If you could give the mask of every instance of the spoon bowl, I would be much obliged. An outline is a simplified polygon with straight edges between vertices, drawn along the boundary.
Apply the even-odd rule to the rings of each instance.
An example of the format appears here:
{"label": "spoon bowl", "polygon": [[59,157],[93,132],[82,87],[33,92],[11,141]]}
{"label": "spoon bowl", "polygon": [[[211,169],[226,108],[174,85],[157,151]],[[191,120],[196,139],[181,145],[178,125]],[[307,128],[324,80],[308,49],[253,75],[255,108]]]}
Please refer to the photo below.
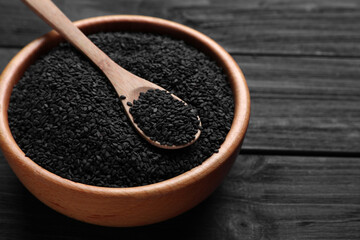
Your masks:
{"label": "spoon bowl", "polygon": [[[166,91],[165,89],[159,86],[148,81],[147,80],[144,84],[136,88],[133,88],[132,91],[129,91],[125,99],[122,100],[122,103],[128,117],[133,124],[134,127],[141,136],[151,144],[157,147],[165,149],[178,149],[186,147],[191,145],[192,144],[200,137],[201,132],[199,129],[195,135],[193,140],[185,144],[179,145],[174,145],[170,146],[168,145],[164,145],[157,141],[151,139],[144,133],[142,129],[138,127],[138,125],[134,122],[134,118],[130,112],[130,106],[125,103],[129,102],[133,102],[133,101],[138,99],[140,95],[140,94],[152,89],[157,89]],[[173,98],[183,102],[184,102],[185,106],[187,103],[175,95],[171,94]],[[199,116],[197,116],[200,123],[199,125],[201,128],[201,121]],[[135,78],[139,78],[138,76],[134,75],[133,77]]]}

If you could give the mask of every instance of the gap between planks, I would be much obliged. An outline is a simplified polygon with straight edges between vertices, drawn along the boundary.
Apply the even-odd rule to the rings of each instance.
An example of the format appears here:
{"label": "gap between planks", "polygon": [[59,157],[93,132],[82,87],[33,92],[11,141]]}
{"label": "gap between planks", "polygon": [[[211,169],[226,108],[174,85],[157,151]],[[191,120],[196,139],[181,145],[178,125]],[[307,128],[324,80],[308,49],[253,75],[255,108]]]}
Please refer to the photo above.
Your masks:
{"label": "gap between planks", "polygon": [[273,149],[265,149],[247,148],[243,149],[243,147],[240,151],[240,154],[253,155],[259,155],[280,156],[291,156],[312,157],[332,157],[353,158],[360,158],[360,152],[355,152],[333,151],[329,151],[307,150],[301,150]]}
{"label": "gap between planks", "polygon": [[[274,57],[295,58],[308,58],[329,59],[351,59],[358,60],[360,59],[360,55],[345,55],[323,54],[319,54],[313,53],[315,54],[289,53],[274,53],[254,52],[232,51],[227,50],[230,55],[235,56],[239,56],[260,57]],[[2,55],[1,53],[9,49],[11,51],[15,51],[17,52],[21,50],[24,46],[2,45],[0,43],[0,55]]]}

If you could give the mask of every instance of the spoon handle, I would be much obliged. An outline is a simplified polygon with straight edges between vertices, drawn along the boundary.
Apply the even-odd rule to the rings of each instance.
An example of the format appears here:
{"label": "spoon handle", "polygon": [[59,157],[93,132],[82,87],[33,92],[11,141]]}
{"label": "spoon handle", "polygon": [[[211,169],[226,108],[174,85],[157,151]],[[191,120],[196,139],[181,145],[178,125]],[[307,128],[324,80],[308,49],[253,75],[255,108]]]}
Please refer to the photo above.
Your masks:
{"label": "spoon handle", "polygon": [[[107,55],[88,39],[65,15],[51,0],[21,0],[54,29],[81,51],[95,64],[107,75],[107,74],[112,67],[117,64],[112,61]],[[126,74],[127,71],[119,66],[117,66],[117,70]]]}

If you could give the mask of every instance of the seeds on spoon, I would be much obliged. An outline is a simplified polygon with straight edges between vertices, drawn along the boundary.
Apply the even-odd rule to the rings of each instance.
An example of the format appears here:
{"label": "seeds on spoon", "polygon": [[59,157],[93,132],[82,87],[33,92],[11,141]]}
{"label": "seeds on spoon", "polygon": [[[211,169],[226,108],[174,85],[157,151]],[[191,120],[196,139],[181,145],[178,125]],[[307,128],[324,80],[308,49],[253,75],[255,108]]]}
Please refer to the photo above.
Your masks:
{"label": "seeds on spoon", "polygon": [[127,105],[131,107],[129,112],[132,114],[134,121],[138,126],[151,140],[159,142],[161,145],[174,146],[183,145],[188,143],[195,139],[195,136],[201,128],[196,109],[175,98],[167,91],[156,89],[151,89],[146,92],[141,92],[138,100],[134,100],[133,103],[127,102]]}

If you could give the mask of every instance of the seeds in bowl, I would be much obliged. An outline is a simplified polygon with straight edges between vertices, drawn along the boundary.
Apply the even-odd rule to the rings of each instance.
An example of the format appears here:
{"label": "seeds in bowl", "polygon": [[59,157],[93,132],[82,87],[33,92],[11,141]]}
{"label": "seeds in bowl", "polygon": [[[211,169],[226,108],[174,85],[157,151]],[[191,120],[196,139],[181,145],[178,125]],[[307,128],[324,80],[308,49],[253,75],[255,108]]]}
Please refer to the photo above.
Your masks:
{"label": "seeds in bowl", "polygon": [[153,82],[170,91],[196,109],[203,127],[199,139],[192,145],[183,149],[175,150],[160,149],[151,145],[139,135],[127,119],[120,99],[114,89],[106,78],[88,59],[67,43],[63,43],[40,58],[27,69],[19,83],[14,87],[9,106],[9,125],[16,142],[27,156],[42,167],[60,176],[73,181],[96,186],[115,187],[129,187],[146,185],[166,180],[183,173],[199,165],[218,150],[230,129],[233,117],[234,105],[230,86],[222,69],[206,55],[182,41],[155,34],[117,32],[115,33],[101,33],[90,35],[90,39],[117,63],[136,75]]}

